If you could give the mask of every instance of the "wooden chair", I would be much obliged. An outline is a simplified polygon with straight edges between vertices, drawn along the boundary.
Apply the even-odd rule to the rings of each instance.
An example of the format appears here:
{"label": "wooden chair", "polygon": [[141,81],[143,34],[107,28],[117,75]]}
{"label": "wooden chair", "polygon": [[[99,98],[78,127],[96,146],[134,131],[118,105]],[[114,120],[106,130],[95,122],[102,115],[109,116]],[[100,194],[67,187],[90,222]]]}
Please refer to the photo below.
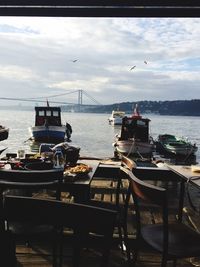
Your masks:
{"label": "wooden chair", "polygon": [[[10,170],[0,169],[0,191],[1,203],[0,201],[1,209],[1,214],[3,210],[3,204],[4,200],[7,195],[11,195],[28,196],[33,198],[38,197],[39,192],[46,190],[50,190],[52,194],[51,193],[51,198],[59,200],[61,191],[60,187],[63,176],[63,172],[60,170],[53,170],[55,169],[47,170],[14,170]],[[22,242],[27,245],[30,246],[31,243],[37,235],[48,235],[48,232],[52,232],[52,227],[48,225],[40,225],[36,227],[33,227],[24,223],[18,222],[20,223],[11,223],[9,228],[12,233],[15,237],[16,242]],[[1,216],[1,230],[4,231],[4,218]],[[48,195],[46,193],[46,198]]]}
{"label": "wooden chair", "polygon": [[64,171],[55,169],[43,170],[20,170],[0,169],[0,188],[1,198],[3,198],[3,195],[8,194],[32,194],[32,192],[45,189],[53,189],[55,192],[55,197],[56,199],[60,199],[60,187],[63,177],[63,172]]}
{"label": "wooden chair", "polygon": [[[182,222],[182,214],[184,195],[184,182],[182,179],[180,184],[179,205],[177,218],[173,220],[169,219],[170,214],[168,209],[169,197],[167,189],[152,185],[141,180],[134,176],[133,173],[126,169],[122,170],[126,172],[129,177],[130,181],[129,193],[131,193],[133,197],[135,207],[137,223],[137,235],[136,239],[138,245],[135,251],[137,257],[137,251],[139,251],[141,247],[143,241],[162,255],[162,261],[161,266],[164,267],[166,266],[168,261],[171,260],[173,261],[173,266],[175,267],[177,259],[193,257],[200,256],[200,234],[195,231]],[[144,202],[155,205],[159,206],[162,216],[162,220],[158,223],[143,225],[141,204]],[[134,260],[138,259],[136,257]]]}
{"label": "wooden chair", "polygon": [[[127,175],[123,172],[121,168],[125,168],[131,171],[135,166],[135,162],[130,159],[122,155],[121,166],[119,169],[118,175],[116,177],[112,177],[108,178],[111,179],[110,183],[112,191],[108,191],[111,192],[113,196],[114,194],[114,201],[103,201],[95,200],[91,199],[89,202],[90,205],[96,206],[108,209],[117,211],[117,217],[115,227],[117,228],[118,232],[119,239],[117,243],[119,243],[120,246],[122,251],[123,252],[127,251],[128,260],[130,260],[130,253],[128,248],[127,247],[127,243],[126,241],[128,237],[127,221],[129,200],[130,198],[127,194],[128,188],[128,184],[129,180],[127,179]],[[124,182],[126,182],[126,185],[124,185]]]}
{"label": "wooden chair", "polygon": [[9,230],[10,223],[13,222],[29,223],[37,225],[45,224],[52,225],[54,231],[48,236],[54,244],[60,244],[59,255],[59,262],[56,258],[56,253],[53,254],[55,267],[58,262],[60,267],[62,266],[63,254],[62,252],[63,246],[62,230],[64,226],[72,230],[72,234],[69,245],[73,250],[73,267],[79,267],[80,253],[82,248],[97,248],[102,250],[101,266],[104,267],[108,265],[110,251],[112,240],[114,225],[117,212],[82,204],[72,203],[66,203],[61,201],[40,199],[35,199],[27,197],[13,196],[6,196],[4,203],[4,218],[7,223],[7,230]]}

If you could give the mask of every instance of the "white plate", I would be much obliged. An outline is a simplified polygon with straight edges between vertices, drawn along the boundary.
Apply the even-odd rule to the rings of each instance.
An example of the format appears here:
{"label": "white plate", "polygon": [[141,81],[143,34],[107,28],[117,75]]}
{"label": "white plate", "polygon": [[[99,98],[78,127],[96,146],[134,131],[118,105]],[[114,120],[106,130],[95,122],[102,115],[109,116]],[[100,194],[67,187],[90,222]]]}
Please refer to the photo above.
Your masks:
{"label": "white plate", "polygon": [[191,168],[192,172],[199,172],[200,174],[200,165],[192,165]]}

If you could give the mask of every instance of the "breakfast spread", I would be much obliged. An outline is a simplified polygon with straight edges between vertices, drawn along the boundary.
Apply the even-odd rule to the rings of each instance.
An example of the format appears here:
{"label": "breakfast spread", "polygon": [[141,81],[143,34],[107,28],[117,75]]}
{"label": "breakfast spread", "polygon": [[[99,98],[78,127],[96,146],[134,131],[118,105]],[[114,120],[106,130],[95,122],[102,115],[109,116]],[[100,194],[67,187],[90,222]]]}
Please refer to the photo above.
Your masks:
{"label": "breakfast spread", "polygon": [[69,166],[65,168],[64,175],[66,172],[66,174],[70,173],[71,174],[77,174],[88,173],[93,169],[88,165],[80,163],[73,167]]}

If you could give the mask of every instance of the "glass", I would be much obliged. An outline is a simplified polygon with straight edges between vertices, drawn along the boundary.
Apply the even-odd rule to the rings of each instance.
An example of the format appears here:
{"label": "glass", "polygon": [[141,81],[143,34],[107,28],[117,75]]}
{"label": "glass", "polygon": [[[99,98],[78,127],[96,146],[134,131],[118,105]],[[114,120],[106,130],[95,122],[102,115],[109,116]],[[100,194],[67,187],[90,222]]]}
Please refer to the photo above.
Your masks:
{"label": "glass", "polygon": [[18,151],[18,158],[21,159],[25,157],[25,150],[21,149],[19,150]]}
{"label": "glass", "polygon": [[60,168],[64,169],[65,162],[62,151],[58,150],[56,152],[55,150],[54,156],[54,160],[53,158],[54,164],[54,168]]}

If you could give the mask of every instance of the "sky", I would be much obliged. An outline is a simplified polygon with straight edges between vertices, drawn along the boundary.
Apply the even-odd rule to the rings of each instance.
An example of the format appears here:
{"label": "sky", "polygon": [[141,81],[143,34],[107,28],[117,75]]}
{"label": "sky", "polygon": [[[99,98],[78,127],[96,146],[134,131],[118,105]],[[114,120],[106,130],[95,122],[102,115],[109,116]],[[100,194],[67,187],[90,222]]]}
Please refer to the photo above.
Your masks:
{"label": "sky", "polygon": [[[8,102],[1,98],[35,99],[32,103],[38,99],[70,103],[78,103],[78,90],[83,90],[83,104],[94,104],[99,103],[104,105],[123,102],[178,100],[200,99],[200,19],[196,18],[78,18],[1,17],[0,18],[0,106]],[[19,101],[7,101],[11,104],[16,103]],[[18,102],[22,105],[27,105],[27,102]]]}

